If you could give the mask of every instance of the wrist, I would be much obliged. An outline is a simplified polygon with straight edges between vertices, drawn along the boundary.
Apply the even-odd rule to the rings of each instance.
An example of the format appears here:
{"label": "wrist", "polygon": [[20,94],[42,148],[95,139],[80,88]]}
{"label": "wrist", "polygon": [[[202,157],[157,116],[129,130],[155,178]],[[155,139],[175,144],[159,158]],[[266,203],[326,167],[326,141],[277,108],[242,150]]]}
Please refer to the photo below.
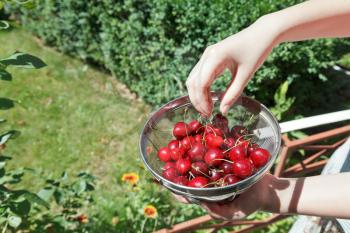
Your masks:
{"label": "wrist", "polygon": [[277,47],[280,43],[284,42],[284,34],[286,33],[287,29],[287,25],[285,25],[283,18],[280,12],[275,12],[263,16],[258,19],[253,25],[255,27],[260,28],[260,30],[263,30],[265,34],[269,35],[271,38],[272,43],[273,47]]}
{"label": "wrist", "polygon": [[296,183],[296,179],[291,179],[279,178],[272,175],[267,175],[263,178],[264,180],[262,183],[263,187],[260,189],[263,191],[261,196],[262,210],[267,212],[287,214],[290,213],[290,207],[295,187]]}

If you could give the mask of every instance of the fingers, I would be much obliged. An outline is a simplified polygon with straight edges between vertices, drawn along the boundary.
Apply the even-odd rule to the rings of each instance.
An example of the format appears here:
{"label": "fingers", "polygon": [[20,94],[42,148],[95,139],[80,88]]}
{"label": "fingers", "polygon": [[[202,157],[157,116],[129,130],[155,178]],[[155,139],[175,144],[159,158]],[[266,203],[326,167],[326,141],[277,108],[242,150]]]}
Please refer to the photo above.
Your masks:
{"label": "fingers", "polygon": [[172,193],[172,194],[177,201],[187,204],[190,203],[184,196],[179,195]]}
{"label": "fingers", "polygon": [[231,207],[230,204],[224,205],[220,205],[216,203],[204,202],[202,202],[201,205],[213,218],[221,220],[232,220],[233,216],[234,215],[232,215],[234,211]]}
{"label": "fingers", "polygon": [[207,116],[211,114],[213,108],[210,93],[210,87],[213,82],[218,74],[224,70],[226,66],[225,61],[217,51],[212,47],[206,50],[201,59],[192,70],[186,83],[191,102],[198,111],[203,114]]}
{"label": "fingers", "polygon": [[234,104],[237,99],[241,94],[243,92],[244,88],[249,80],[251,75],[251,72],[247,69],[240,67],[237,71],[236,75],[235,75],[234,79],[227,90],[221,102],[220,106],[220,110],[225,116],[228,111],[230,107]]}

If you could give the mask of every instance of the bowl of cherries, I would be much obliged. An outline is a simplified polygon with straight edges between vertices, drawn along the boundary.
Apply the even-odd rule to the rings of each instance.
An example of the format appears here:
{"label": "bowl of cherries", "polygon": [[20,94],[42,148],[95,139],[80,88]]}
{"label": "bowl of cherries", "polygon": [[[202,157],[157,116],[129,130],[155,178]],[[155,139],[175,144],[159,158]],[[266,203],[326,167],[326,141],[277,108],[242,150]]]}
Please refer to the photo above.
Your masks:
{"label": "bowl of cherries", "polygon": [[223,93],[211,93],[214,107],[212,116],[204,118],[195,110],[187,96],[181,97],[168,103],[153,113],[146,123],[142,131],[140,139],[140,147],[141,157],[146,167],[158,182],[176,194],[182,195],[193,201],[197,200],[212,201],[222,201],[232,199],[238,194],[242,193],[263,177],[269,170],[273,164],[279,152],[281,141],[281,134],[277,121],[267,108],[256,100],[246,96],[241,96],[224,117],[218,110]]}

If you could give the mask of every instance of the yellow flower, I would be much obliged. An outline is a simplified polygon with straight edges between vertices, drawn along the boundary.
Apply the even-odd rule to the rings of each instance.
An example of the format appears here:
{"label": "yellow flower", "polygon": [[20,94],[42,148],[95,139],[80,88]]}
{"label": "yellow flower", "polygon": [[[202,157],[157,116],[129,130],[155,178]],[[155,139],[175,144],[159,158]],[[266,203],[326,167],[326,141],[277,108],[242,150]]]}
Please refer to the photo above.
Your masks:
{"label": "yellow flower", "polygon": [[117,225],[119,221],[119,218],[116,216],[112,218],[111,223],[113,226]]}
{"label": "yellow flower", "polygon": [[134,173],[135,172],[131,172],[129,173],[125,173],[123,174],[121,180],[122,178],[122,182],[123,181],[130,184],[134,185],[138,182],[139,178],[138,174]]}
{"label": "yellow flower", "polygon": [[157,215],[157,209],[152,205],[148,205],[144,207],[143,212],[144,210],[144,215],[149,218],[153,218],[153,219],[157,217],[158,213]]}

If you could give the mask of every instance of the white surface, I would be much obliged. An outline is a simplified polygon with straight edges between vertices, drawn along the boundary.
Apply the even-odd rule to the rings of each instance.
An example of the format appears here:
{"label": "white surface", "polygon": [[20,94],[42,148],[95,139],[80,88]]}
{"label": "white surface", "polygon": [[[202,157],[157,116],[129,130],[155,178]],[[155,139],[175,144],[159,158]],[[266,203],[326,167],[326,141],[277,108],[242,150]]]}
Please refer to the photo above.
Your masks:
{"label": "white surface", "polygon": [[350,110],[345,110],[341,111],[325,114],[314,116],[296,120],[289,121],[287,122],[283,122],[279,124],[281,128],[281,132],[284,133],[296,130],[298,130],[312,127],[331,123],[338,122],[346,120],[350,120]]}

